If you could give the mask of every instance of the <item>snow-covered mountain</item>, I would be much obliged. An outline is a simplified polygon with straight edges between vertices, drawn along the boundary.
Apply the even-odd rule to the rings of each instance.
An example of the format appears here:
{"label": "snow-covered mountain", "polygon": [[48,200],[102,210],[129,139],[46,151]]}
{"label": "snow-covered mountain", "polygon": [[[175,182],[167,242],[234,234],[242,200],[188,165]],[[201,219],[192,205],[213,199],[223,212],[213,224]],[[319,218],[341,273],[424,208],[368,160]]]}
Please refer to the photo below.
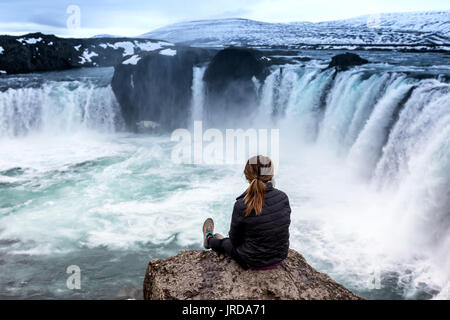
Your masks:
{"label": "snow-covered mountain", "polygon": [[121,38],[122,36],[107,34],[97,34],[99,35],[95,35],[90,38]]}
{"label": "snow-covered mountain", "polygon": [[380,46],[386,48],[404,46],[419,49],[438,49],[449,50],[450,40],[450,11],[436,11],[432,12],[392,13],[373,15],[367,15],[349,19],[316,23],[306,22],[280,23],[270,23],[238,18],[181,22],[163,27],[142,35],[143,38],[161,39],[173,42],[202,46],[244,45],[251,46],[311,46],[322,48],[348,47],[349,49],[364,46]]}

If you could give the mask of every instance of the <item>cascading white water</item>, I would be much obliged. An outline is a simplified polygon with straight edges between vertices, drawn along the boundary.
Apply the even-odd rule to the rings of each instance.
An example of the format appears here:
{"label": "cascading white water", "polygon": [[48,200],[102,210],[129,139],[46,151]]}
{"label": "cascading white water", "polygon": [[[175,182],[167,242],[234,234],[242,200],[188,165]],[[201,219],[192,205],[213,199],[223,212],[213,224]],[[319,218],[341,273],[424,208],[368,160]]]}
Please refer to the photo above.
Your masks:
{"label": "cascading white water", "polygon": [[23,135],[34,132],[56,133],[73,132],[79,129],[94,129],[101,132],[113,132],[117,126],[120,126],[120,109],[110,86],[101,87],[87,82],[73,81],[69,82],[65,81],[59,82],[55,81],[46,83],[39,87],[21,88],[10,88],[0,93],[0,137],[11,137]]}
{"label": "cascading white water", "polygon": [[192,122],[198,120],[203,120],[203,108],[205,92],[204,91],[204,85],[203,78],[206,68],[206,66],[201,67],[195,66],[193,68],[193,78],[191,90],[192,90],[191,112]]}
{"label": "cascading white water", "polygon": [[[316,244],[310,250],[312,259],[318,259],[319,267],[324,260],[337,265],[336,260],[347,258],[347,265],[331,268],[330,272],[339,278],[343,276],[340,272],[358,274],[363,279],[372,277],[365,269],[389,274],[396,273],[405,283],[405,297],[414,296],[424,282],[440,292],[440,297],[448,297],[450,274],[448,254],[450,247],[450,85],[433,79],[417,80],[397,72],[375,72],[362,68],[357,68],[336,74],[332,70],[321,71],[316,68],[304,68],[286,67],[282,73],[277,69],[269,76],[269,81],[263,86],[261,109],[264,113],[271,112],[275,116],[280,108],[287,112],[280,127],[289,125],[290,133],[284,138],[289,140],[292,134],[313,148],[307,149],[297,142],[296,147],[307,151],[293,156],[297,159],[297,166],[307,166],[301,159],[310,157],[320,164],[318,170],[339,171],[344,175],[334,182],[332,178],[316,176],[309,189],[323,184],[356,193],[352,195],[331,191],[324,201],[332,203],[332,193],[341,194],[329,210],[325,208],[329,205],[320,201],[313,207],[307,206],[308,213],[301,205],[297,214],[320,220],[329,233],[343,236],[338,230],[345,228],[347,236],[356,233],[355,239],[363,249],[359,253],[355,246],[348,254],[342,251],[341,256],[328,259],[339,249],[333,246],[334,253]],[[353,225],[364,232],[346,230],[345,224]],[[276,92],[284,91],[284,97],[277,100]],[[328,256],[318,257],[317,252],[324,250]],[[352,283],[364,291],[364,283]],[[316,157],[336,158],[324,162]],[[341,203],[350,202],[345,209],[340,209]],[[274,80],[278,77],[277,81],[283,87],[277,88]],[[340,212],[340,217],[335,221],[335,212]],[[324,185],[320,189],[325,193],[328,187]],[[298,179],[307,179],[306,174]],[[402,279],[408,274],[409,280]],[[300,247],[307,246],[299,242]],[[314,165],[309,171],[315,170]]]}
{"label": "cascading white water", "polygon": [[[435,80],[423,80],[413,92],[400,114],[390,134],[374,173],[373,181],[378,188],[387,190],[398,189],[397,205],[402,211],[400,215],[409,223],[417,238],[435,248],[446,246],[446,250],[450,250],[448,246],[448,240],[450,236],[450,86]],[[447,258],[446,266],[449,267],[448,255],[442,255],[442,262]]]}
{"label": "cascading white water", "polygon": [[[405,125],[420,115],[426,117],[427,123],[423,118],[421,130],[430,130],[435,126],[447,121],[446,114],[449,85],[435,80],[414,80],[400,73],[375,73],[367,76],[365,70],[341,72],[334,78],[333,71],[326,71],[292,68],[288,68],[282,73],[277,69],[269,75],[263,87],[261,98],[260,113],[276,115],[280,109],[286,113],[285,119],[295,118],[298,130],[303,131],[307,128],[317,128],[314,143],[332,148],[341,153],[345,151],[348,163],[356,165],[363,164],[366,176],[371,177],[378,163],[377,174],[391,175],[399,170],[398,163],[407,164],[407,159],[398,158],[405,154],[405,145],[410,137],[406,138],[402,130],[406,130]],[[433,103],[442,107],[432,117],[425,107],[432,108]],[[414,141],[426,144],[432,138],[427,134],[419,137]],[[405,109],[399,115],[395,114],[401,109]],[[324,102],[319,100],[325,96]],[[396,168],[388,168],[392,164]],[[397,159],[391,159],[395,155]]]}
{"label": "cascading white water", "polygon": [[400,107],[399,104],[411,88],[412,85],[406,82],[404,78],[400,76],[393,81],[386,93],[373,107],[373,110],[365,125],[352,146],[348,155],[348,161],[354,166],[358,173],[364,176],[369,177],[379,158],[382,148],[389,133],[389,126],[394,116],[395,111]]}
{"label": "cascading white water", "polygon": [[442,132],[449,124],[450,87],[436,80],[424,80],[420,84],[414,91],[409,99],[406,103],[404,109],[400,114],[398,119],[389,135],[389,139],[386,144],[383,150],[383,156],[378,163],[375,174],[375,178],[381,183],[386,182],[390,184],[396,183],[396,177],[401,177],[409,171],[408,167],[410,164],[408,159],[415,156],[415,153],[424,151],[429,143],[438,132],[436,130]]}
{"label": "cascading white water", "polygon": [[348,148],[355,142],[366,121],[369,117],[373,109],[373,107],[378,100],[384,93],[383,89],[389,86],[396,77],[389,74],[384,74],[380,75],[374,74],[368,79],[362,82],[360,99],[356,103],[355,111],[348,128],[345,140],[345,144]]}

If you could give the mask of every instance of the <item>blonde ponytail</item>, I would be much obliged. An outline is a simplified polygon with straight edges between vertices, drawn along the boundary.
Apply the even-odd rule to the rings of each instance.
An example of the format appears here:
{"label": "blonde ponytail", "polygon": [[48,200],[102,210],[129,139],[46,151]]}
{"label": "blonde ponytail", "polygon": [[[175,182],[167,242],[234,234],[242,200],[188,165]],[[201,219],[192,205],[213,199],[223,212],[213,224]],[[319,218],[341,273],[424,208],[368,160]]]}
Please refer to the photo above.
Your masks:
{"label": "blonde ponytail", "polygon": [[245,213],[246,216],[249,216],[254,209],[256,215],[258,215],[262,212],[262,208],[264,203],[265,191],[266,186],[265,183],[269,181],[273,178],[273,168],[272,161],[267,157],[261,156],[257,156],[249,159],[244,170],[245,175],[250,184],[247,190],[247,192],[244,198],[244,201],[247,206]]}

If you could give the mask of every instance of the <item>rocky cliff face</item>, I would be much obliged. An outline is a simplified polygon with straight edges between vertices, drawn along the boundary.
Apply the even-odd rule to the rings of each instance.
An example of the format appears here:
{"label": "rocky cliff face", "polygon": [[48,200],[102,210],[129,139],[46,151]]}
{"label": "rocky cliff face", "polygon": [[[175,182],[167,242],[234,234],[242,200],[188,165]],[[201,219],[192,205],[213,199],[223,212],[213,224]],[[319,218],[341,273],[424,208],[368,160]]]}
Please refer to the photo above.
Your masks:
{"label": "rocky cliff face", "polygon": [[227,48],[219,51],[211,49],[174,46],[167,53],[167,49],[135,55],[134,63],[122,63],[115,66],[115,71],[112,81],[112,88],[121,106],[122,113],[128,128],[133,131],[144,131],[149,128],[153,131],[165,132],[178,128],[185,128],[190,120],[193,77],[193,66],[206,68],[203,79],[205,87],[205,102],[203,107],[206,115],[207,126],[214,127],[226,127],[231,125],[236,126],[236,121],[240,119],[249,124],[248,120],[257,106],[257,83],[262,84],[268,73],[268,66],[273,64],[286,63],[287,60],[263,56],[261,52],[244,48]]}
{"label": "rocky cliff face", "polygon": [[[193,76],[193,66],[208,62],[214,56],[215,51],[185,47],[173,47],[167,51],[159,51],[136,56],[136,61],[132,64],[119,64],[115,67],[115,71],[111,85],[117,99],[121,106],[122,114],[129,129],[135,131],[150,129],[166,131],[186,127],[189,119],[191,103],[191,91]],[[152,126],[141,125],[146,123],[153,124]]]}
{"label": "rocky cliff face", "polygon": [[369,63],[369,61],[365,59],[362,58],[356,54],[351,53],[347,52],[348,53],[340,54],[336,55],[332,57],[332,59],[327,68],[330,68],[335,67],[337,71],[344,71],[349,69],[350,67],[355,66],[361,65]]}
{"label": "rocky cliff face", "polygon": [[327,275],[314,270],[299,253],[290,248],[288,258],[276,269],[262,271],[244,270],[228,257],[211,251],[195,250],[185,250],[174,256],[167,259],[159,259],[151,261],[147,268],[144,283],[144,299],[155,299],[159,300],[176,299],[205,299],[209,300],[222,299],[247,299],[251,300],[264,299],[322,300],[359,300],[360,298],[333,280]]}

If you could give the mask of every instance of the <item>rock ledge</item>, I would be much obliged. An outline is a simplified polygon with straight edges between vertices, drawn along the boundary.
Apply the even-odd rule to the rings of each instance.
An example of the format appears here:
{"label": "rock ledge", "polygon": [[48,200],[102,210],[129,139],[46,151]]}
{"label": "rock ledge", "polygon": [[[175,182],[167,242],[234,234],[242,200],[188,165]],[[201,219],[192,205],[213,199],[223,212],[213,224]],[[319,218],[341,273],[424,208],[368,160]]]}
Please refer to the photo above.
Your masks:
{"label": "rock ledge", "polygon": [[232,299],[255,300],[273,299],[316,300],[357,300],[361,299],[325,274],[317,271],[308,264],[302,255],[290,248],[287,259],[276,269],[260,271],[244,270],[236,263],[228,257],[211,251],[195,250],[183,250],[175,256],[165,259],[157,259],[149,262],[146,272],[144,283],[144,299],[151,300],[190,299],[197,300]]}

